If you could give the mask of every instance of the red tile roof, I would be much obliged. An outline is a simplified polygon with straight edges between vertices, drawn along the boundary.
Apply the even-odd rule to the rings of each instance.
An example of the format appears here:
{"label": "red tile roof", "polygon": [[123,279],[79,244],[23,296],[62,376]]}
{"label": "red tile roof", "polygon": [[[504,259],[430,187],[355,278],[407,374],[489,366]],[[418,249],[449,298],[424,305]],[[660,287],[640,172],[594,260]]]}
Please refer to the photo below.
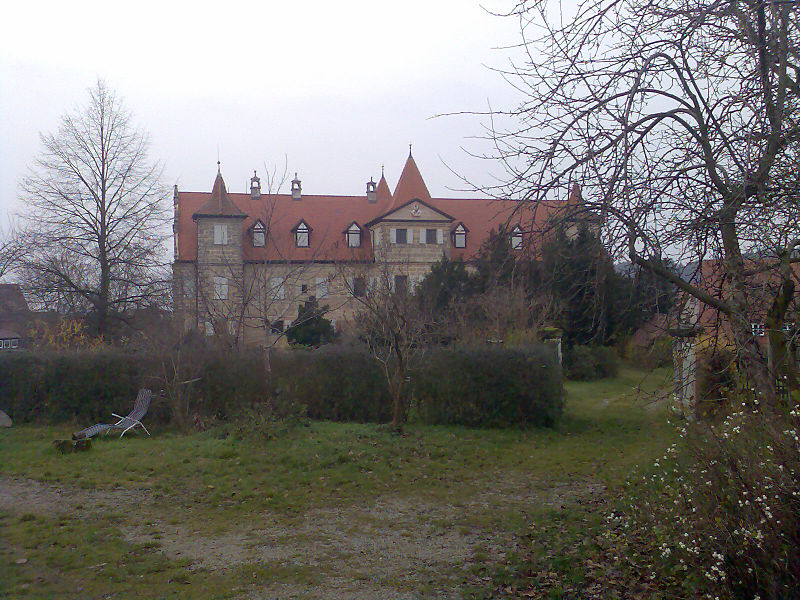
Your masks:
{"label": "red tile roof", "polygon": [[[214,202],[223,215],[246,214],[241,224],[244,235],[243,254],[245,261],[336,261],[359,260],[372,261],[374,257],[369,233],[364,224],[377,219],[416,198],[454,218],[451,229],[462,223],[469,231],[466,248],[450,248],[451,257],[469,259],[475,255],[492,230],[504,225],[521,224],[524,231],[537,235],[549,217],[566,204],[562,201],[531,207],[512,200],[440,198],[431,197],[413,158],[410,154],[394,193],[390,194],[386,179],[382,176],[376,188],[377,203],[369,203],[366,196],[305,195],[299,200],[292,200],[291,194],[263,194],[260,199],[253,199],[250,194],[228,194],[221,182],[218,195],[201,192],[178,192],[178,260],[191,261],[196,259],[197,227],[192,217],[209,212]],[[253,248],[249,231],[257,219],[267,226],[267,242],[265,248]],[[292,230],[302,219],[312,230],[309,247],[297,248]],[[353,221],[363,228],[360,248],[348,248],[343,232]]]}

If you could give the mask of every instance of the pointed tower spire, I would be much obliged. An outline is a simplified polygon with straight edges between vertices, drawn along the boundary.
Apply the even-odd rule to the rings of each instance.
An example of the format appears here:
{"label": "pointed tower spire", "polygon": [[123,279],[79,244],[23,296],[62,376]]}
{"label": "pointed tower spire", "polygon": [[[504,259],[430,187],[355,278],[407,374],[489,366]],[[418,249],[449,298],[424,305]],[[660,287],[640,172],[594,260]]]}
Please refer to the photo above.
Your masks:
{"label": "pointed tower spire", "polygon": [[243,218],[247,216],[230,200],[223,178],[219,169],[219,162],[218,164],[218,171],[213,186],[210,199],[193,215],[193,218],[199,216],[233,216]]}
{"label": "pointed tower spire", "polygon": [[382,166],[381,177],[377,185],[376,192],[376,197],[377,203],[381,204],[386,203],[391,201],[392,195],[384,174]]}
{"label": "pointed tower spire", "polygon": [[393,195],[393,206],[399,206],[415,198],[426,201],[431,201],[431,196],[412,155],[409,153],[407,160]]}

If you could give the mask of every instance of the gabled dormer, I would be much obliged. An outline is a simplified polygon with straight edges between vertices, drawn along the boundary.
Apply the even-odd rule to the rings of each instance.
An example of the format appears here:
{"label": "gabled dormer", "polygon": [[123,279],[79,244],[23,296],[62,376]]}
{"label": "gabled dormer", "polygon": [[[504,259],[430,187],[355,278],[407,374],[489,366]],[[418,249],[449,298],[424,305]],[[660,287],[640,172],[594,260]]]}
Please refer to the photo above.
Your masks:
{"label": "gabled dormer", "polygon": [[466,248],[467,242],[467,235],[469,231],[467,227],[462,223],[464,222],[459,222],[453,230],[452,233],[452,239],[454,248],[462,249]]}
{"label": "gabled dormer", "polygon": [[522,248],[523,242],[523,231],[520,225],[517,224],[511,229],[510,234],[510,244],[511,248],[516,250]]}
{"label": "gabled dormer", "polygon": [[310,239],[312,230],[306,222],[302,218],[301,221],[294,227],[290,231],[294,234],[295,242],[295,246],[299,248],[310,247]]}
{"label": "gabled dormer", "polygon": [[253,247],[264,247],[266,240],[266,227],[264,223],[259,219],[254,223],[250,229],[250,236]]}
{"label": "gabled dormer", "polygon": [[362,228],[354,221],[348,227],[344,232],[347,247],[352,248],[358,248],[361,246],[363,234]]}

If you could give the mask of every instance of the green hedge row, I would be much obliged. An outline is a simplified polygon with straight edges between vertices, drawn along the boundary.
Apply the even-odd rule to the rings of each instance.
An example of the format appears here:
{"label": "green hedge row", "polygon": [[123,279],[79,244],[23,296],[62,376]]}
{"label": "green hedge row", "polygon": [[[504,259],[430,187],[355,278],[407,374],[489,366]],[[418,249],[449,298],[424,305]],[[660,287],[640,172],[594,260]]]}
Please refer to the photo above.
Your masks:
{"label": "green hedge row", "polygon": [[[562,412],[561,373],[549,346],[522,351],[499,349],[462,350],[438,349],[428,352],[412,374],[412,416],[423,423],[480,426],[551,426]],[[164,393],[164,366],[173,364],[168,357],[104,350],[68,353],[9,353],[0,355],[0,407],[16,422],[77,420],[83,423],[111,421],[111,413],[128,414],[139,387],[148,387],[156,392],[147,420],[167,423],[171,413]],[[329,346],[318,349],[274,352],[272,356],[271,388],[279,405],[302,407],[311,419],[353,422],[388,422],[391,417],[391,404],[381,365],[363,350]],[[226,420],[267,396],[262,352],[225,355],[203,352],[191,356],[183,355],[178,380],[191,381],[191,412]]]}
{"label": "green hedge row", "polygon": [[[132,408],[139,387],[153,387],[153,381],[147,379],[146,372],[156,373],[153,361],[123,353],[105,351],[76,353],[34,353],[20,352],[6,353],[0,356],[0,408],[6,411],[15,422],[46,421],[56,422],[76,418],[88,422],[107,422],[113,418],[111,413],[127,414]],[[156,404],[152,412],[163,418],[165,414]]]}
{"label": "green hedge row", "polygon": [[391,404],[384,376],[377,361],[364,351],[357,349],[345,349],[334,346],[324,346],[315,350],[300,349],[289,352],[276,353],[272,361],[273,369],[272,376],[273,386],[278,402],[305,406],[307,416],[313,419],[352,422],[388,422],[391,418]]}
{"label": "green hedge row", "polygon": [[550,347],[536,347],[524,350],[489,349],[471,350],[461,349],[439,350],[426,356],[425,364],[414,379],[414,400],[411,411],[424,423],[463,425],[472,427],[553,426],[563,411],[561,370]]}

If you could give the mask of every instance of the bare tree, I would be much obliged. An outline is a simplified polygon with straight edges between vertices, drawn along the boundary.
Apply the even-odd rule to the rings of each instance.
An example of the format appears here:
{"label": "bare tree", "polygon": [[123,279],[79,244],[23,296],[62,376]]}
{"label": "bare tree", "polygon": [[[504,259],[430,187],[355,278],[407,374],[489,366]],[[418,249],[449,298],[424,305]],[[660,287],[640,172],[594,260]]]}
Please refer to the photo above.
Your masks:
{"label": "bare tree", "polygon": [[0,230],[0,280],[15,268],[23,254],[23,247],[12,223],[9,224],[5,231]]}
{"label": "bare tree", "polygon": [[161,294],[165,283],[155,269],[164,259],[167,190],[160,184],[161,166],[148,160],[148,134],[134,126],[131,116],[117,96],[101,79],[89,91],[89,103],[63,115],[57,134],[41,135],[43,149],[26,176],[21,181],[21,199],[26,207],[23,232],[26,251],[22,266],[23,281],[35,303],[63,310],[86,311],[95,315],[98,334],[108,334],[111,320],[130,308],[149,303],[154,294]]}
{"label": "bare tree", "polygon": [[[492,120],[517,123],[493,132],[497,153],[510,175],[502,192],[537,204],[578,180],[583,187],[584,203],[579,207],[603,215],[605,243],[616,253],[670,281],[696,302],[725,316],[749,382],[771,397],[774,380],[751,332],[751,316],[769,306],[770,329],[779,331],[793,296],[796,276],[790,265],[798,261],[800,206],[796,200],[797,178],[786,175],[796,170],[799,129],[798,99],[800,70],[796,3],[791,1],[737,0],[585,0],[571,9],[547,0],[519,2],[510,13],[520,19],[525,58],[505,73],[526,96],[521,106]],[[714,291],[696,276],[704,259],[711,259],[720,267],[719,288]],[[699,268],[676,273],[661,261],[664,256]],[[779,367],[798,390],[796,364],[784,360]],[[784,355],[785,335],[770,336],[773,357]],[[753,284],[753,276],[775,283],[771,288]]]}
{"label": "bare tree", "polygon": [[381,366],[388,386],[393,408],[392,426],[395,431],[401,432],[406,418],[406,393],[409,388],[411,371],[424,351],[432,322],[430,314],[408,288],[407,270],[395,268],[384,262],[378,276],[368,283],[367,277],[351,269],[342,277],[356,304],[355,323],[370,352]]}

